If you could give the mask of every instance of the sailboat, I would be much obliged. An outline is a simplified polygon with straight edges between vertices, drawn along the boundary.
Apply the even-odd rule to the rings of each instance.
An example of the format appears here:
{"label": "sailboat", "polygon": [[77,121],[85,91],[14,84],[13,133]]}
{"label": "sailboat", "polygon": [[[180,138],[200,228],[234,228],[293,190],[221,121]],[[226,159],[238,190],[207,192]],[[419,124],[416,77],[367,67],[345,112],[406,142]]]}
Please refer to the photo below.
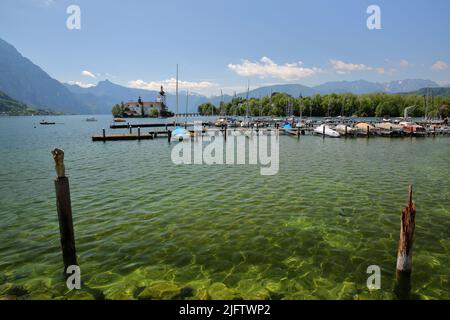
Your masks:
{"label": "sailboat", "polygon": [[[178,108],[178,65],[177,63],[176,76],[176,105],[175,128],[172,132],[171,141],[181,141],[185,139],[189,139],[191,136],[190,132],[184,128],[177,126]],[[187,96],[187,102],[185,103],[188,103],[188,93]],[[186,113],[187,115],[187,110]]]}

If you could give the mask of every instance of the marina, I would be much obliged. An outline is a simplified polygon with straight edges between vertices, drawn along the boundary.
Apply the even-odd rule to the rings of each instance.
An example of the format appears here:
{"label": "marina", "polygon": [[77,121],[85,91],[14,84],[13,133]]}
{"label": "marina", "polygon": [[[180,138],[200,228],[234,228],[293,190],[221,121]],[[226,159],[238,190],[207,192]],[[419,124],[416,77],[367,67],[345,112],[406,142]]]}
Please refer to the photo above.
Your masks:
{"label": "marina", "polygon": [[[86,123],[83,116],[50,117],[47,121],[64,122],[59,126],[33,126],[33,117],[2,118],[0,125],[0,144],[5,153],[2,162],[0,191],[3,196],[1,207],[0,261],[3,273],[0,289],[21,292],[23,298],[96,299],[90,292],[68,292],[60,285],[61,255],[53,178],[55,174],[53,161],[49,152],[56,145],[64,146],[66,174],[70,179],[73,219],[78,260],[82,269],[85,286],[101,292],[104,299],[174,298],[182,292],[190,293],[194,299],[312,299],[394,299],[395,269],[400,213],[406,202],[409,184],[413,184],[419,231],[414,246],[414,278],[412,293],[423,299],[450,298],[442,287],[449,275],[448,204],[450,186],[448,182],[450,142],[448,135],[438,135],[434,138],[351,138],[323,139],[308,133],[301,137],[280,135],[280,172],[274,176],[261,176],[257,167],[241,165],[227,166],[203,165],[176,166],[170,159],[170,150],[178,143],[167,144],[167,136],[144,143],[120,142],[100,144],[90,142],[90,137],[108,126],[112,117],[96,115],[98,122]],[[382,289],[370,292],[366,289],[366,268],[375,262],[384,270]],[[21,222],[26,214],[31,230]],[[204,118],[202,122],[215,122],[214,118]],[[21,248],[19,254],[14,248],[18,243]],[[182,192],[168,192],[175,187]]]}

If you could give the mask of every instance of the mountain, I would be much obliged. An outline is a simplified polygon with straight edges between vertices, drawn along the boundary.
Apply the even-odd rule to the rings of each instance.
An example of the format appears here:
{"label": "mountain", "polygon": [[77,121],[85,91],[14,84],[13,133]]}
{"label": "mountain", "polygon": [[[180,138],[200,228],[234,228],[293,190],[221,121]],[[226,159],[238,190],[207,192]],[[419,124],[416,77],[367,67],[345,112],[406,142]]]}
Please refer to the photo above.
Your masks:
{"label": "mountain", "polygon": [[422,88],[418,90],[415,91],[402,93],[402,95],[414,95],[423,96],[428,94],[434,96],[446,96],[450,95],[450,86],[448,87],[432,87]]}
{"label": "mountain", "polygon": [[76,98],[66,87],[56,80],[52,78],[44,71],[39,67],[23,56],[11,45],[0,38],[0,90],[12,98],[38,108],[44,108],[66,113],[91,113],[90,109]]}
{"label": "mountain", "polygon": [[344,93],[363,94],[380,92],[385,93],[397,93],[413,91],[428,87],[440,87],[437,83],[429,80],[415,79],[407,79],[405,80],[400,80],[382,83],[372,82],[363,80],[353,81],[349,81],[329,82],[313,87],[313,89],[322,94],[337,93]]}
{"label": "mountain", "polygon": [[10,97],[4,92],[0,91],[0,115],[43,115],[54,114],[46,110],[36,109],[31,108],[25,104],[14,99]]}

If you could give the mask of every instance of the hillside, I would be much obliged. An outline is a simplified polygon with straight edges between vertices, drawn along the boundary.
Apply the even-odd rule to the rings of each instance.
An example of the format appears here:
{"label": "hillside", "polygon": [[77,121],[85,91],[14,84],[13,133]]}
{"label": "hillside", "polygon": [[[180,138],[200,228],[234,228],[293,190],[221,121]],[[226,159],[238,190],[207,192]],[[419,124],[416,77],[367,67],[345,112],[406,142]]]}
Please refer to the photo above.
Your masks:
{"label": "hillside", "polygon": [[0,115],[45,115],[54,114],[53,112],[45,110],[31,108],[25,104],[18,101],[10,97],[5,93],[0,91]]}

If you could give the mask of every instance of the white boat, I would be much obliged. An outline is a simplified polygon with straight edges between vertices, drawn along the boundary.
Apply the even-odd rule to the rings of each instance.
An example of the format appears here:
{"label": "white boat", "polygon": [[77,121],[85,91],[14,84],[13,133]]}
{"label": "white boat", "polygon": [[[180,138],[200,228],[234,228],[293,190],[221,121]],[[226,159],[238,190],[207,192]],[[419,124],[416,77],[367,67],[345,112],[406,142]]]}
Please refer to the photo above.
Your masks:
{"label": "white boat", "polygon": [[317,134],[323,135],[330,137],[340,137],[340,134],[336,131],[331,129],[329,126],[325,125],[322,124],[314,129],[314,132]]}

